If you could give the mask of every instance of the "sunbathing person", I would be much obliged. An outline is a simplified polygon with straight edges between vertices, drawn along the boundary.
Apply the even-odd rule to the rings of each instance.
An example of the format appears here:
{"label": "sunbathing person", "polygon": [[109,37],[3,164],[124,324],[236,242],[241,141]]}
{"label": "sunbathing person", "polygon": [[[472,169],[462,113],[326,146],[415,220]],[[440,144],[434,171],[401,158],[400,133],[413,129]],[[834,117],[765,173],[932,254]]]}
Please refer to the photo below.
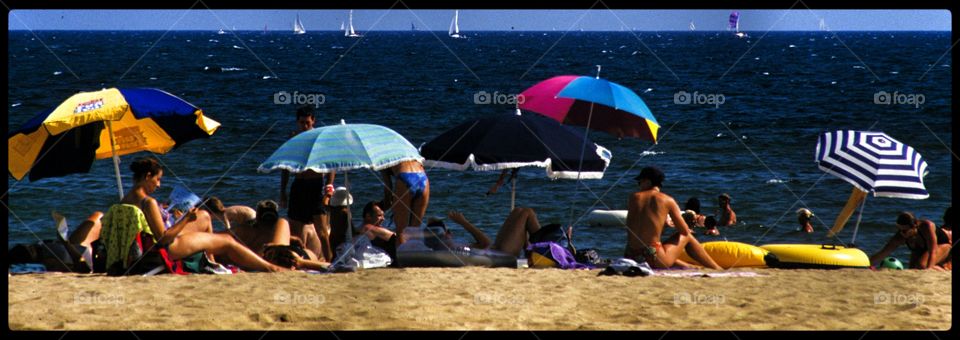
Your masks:
{"label": "sunbathing person", "polygon": [[[138,159],[130,165],[134,178],[133,188],[123,197],[120,204],[115,204],[107,214],[115,212],[118,216],[105,216],[102,234],[112,236],[104,242],[106,246],[122,249],[129,248],[126,237],[121,237],[127,232],[122,229],[131,227],[151,235],[156,246],[165,248],[171,260],[187,259],[202,255],[204,252],[227,258],[246,270],[267,271],[271,272],[287,270],[268,262],[246,247],[227,235],[186,230],[187,225],[198,220],[198,208],[194,208],[187,212],[185,217],[166,229],[161,213],[161,209],[156,199],[151,196],[160,186],[164,171],[156,159],[148,157]],[[119,216],[123,212],[128,212],[130,208],[141,210],[142,214]],[[108,255],[107,266],[111,266],[111,259]],[[119,222],[133,225],[117,225]]]}
{"label": "sunbathing person", "polygon": [[[448,218],[461,226],[473,237],[474,242],[465,246],[474,249],[487,249],[497,251],[515,256],[519,256],[529,244],[529,237],[542,229],[536,214],[532,208],[517,207],[509,214],[497,232],[495,240],[491,242],[490,238],[481,230],[472,224],[462,213],[455,211],[448,212]],[[443,245],[431,246],[427,245],[437,250],[461,248],[464,246],[453,243],[453,234],[441,220],[431,220],[424,235],[428,241],[436,234],[443,241]],[[440,227],[436,231],[432,227]]]}
{"label": "sunbathing person", "polygon": [[371,245],[382,249],[387,252],[391,259],[391,266],[397,266],[396,250],[398,243],[397,233],[381,226],[385,220],[384,212],[380,205],[383,202],[375,202],[371,201],[365,205],[362,211],[363,225],[359,233],[367,237],[370,241]]}
{"label": "sunbathing person", "polygon": [[272,263],[285,268],[298,269],[325,270],[329,267],[329,263],[324,261],[320,256],[305,248],[301,239],[291,236],[290,223],[284,218],[279,217],[279,208],[276,202],[269,200],[258,202],[255,220],[233,230],[239,239],[251,249],[257,249],[260,256]]}
{"label": "sunbathing person", "polygon": [[[627,216],[628,238],[624,257],[640,261],[645,261],[653,268],[669,268],[675,264],[680,253],[685,250],[688,255],[701,264],[712,269],[722,269],[705,251],[701,245],[691,233],[689,228],[682,218],[678,205],[672,197],[659,191],[665,176],[659,169],[652,167],[645,167],[636,178],[641,190],[631,195],[628,200],[628,212]],[[665,241],[661,243],[661,236],[667,216],[671,216],[678,230]]]}
{"label": "sunbathing person", "polygon": [[901,245],[906,244],[911,251],[909,265],[910,269],[925,269],[944,270],[943,266],[950,262],[950,253],[952,245],[952,235],[941,228],[937,228],[931,220],[921,220],[916,218],[910,212],[902,212],[897,216],[896,225],[898,230],[882,249],[870,257],[871,266],[876,266],[891,253]]}
{"label": "sunbathing person", "polygon": [[[66,218],[55,210],[52,214],[53,218],[57,224],[58,232],[58,237],[72,259],[74,266],[73,271],[77,272],[88,273],[93,272],[93,247],[92,243],[100,238],[102,212],[96,211],[80,224],[68,237],[63,237],[68,234],[68,228]],[[82,261],[85,265],[79,265]]]}
{"label": "sunbathing person", "polygon": [[217,220],[223,223],[226,229],[230,229],[234,226],[243,225],[253,223],[256,218],[256,210],[244,205],[234,205],[229,207],[225,207],[221,200],[215,196],[211,196],[201,202],[205,203],[200,207],[209,213],[213,219]]}

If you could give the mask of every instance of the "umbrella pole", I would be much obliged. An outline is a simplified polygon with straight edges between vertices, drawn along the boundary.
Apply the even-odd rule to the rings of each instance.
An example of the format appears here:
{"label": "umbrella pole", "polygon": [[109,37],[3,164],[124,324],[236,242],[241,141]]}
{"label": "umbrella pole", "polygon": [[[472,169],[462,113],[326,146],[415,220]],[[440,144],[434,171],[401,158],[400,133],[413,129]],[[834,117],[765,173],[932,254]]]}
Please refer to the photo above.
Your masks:
{"label": "umbrella pole", "polygon": [[112,127],[112,122],[107,119],[106,123],[108,130],[110,142],[113,161],[116,178],[117,185],[118,189],[119,197],[122,201],[124,195],[123,190],[119,168],[119,156],[117,155],[114,137]]}
{"label": "umbrella pole", "polygon": [[827,237],[832,237],[838,233],[844,226],[849,219],[856,208],[866,196],[866,192],[854,187],[852,192],[846,204],[835,221],[833,228],[828,233]]}
{"label": "umbrella pole", "polygon": [[864,196],[864,197],[861,204],[860,209],[855,227],[852,238],[850,244],[851,247],[855,246],[855,240],[857,236],[858,229],[861,221],[862,215],[865,205],[866,200],[866,196]]}
{"label": "umbrella pole", "polygon": [[512,184],[511,203],[511,207],[510,211],[512,212],[515,208],[516,187],[516,176],[512,176]]}

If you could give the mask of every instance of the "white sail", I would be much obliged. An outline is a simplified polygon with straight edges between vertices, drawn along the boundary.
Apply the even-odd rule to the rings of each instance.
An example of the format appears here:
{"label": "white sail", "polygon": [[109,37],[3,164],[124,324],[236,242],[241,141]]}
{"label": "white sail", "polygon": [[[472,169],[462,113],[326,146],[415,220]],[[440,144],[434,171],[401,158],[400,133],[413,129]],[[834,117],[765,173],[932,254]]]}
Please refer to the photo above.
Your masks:
{"label": "white sail", "polygon": [[826,31],[827,29],[825,22],[825,21],[822,17],[819,22],[819,30],[822,31]]}
{"label": "white sail", "polygon": [[695,31],[696,29],[696,28],[693,21],[690,21],[689,26],[689,30],[691,31]]}
{"label": "white sail", "polygon": [[294,34],[305,34],[306,32],[304,27],[299,17],[299,15],[297,15],[294,25]]}
{"label": "white sail", "polygon": [[342,31],[345,31],[345,25],[343,21],[341,21],[340,29],[338,30]]}
{"label": "white sail", "polygon": [[345,36],[348,37],[360,37],[360,35],[355,32],[353,24],[352,19],[353,10],[350,10],[349,15],[348,24],[349,22],[347,30],[344,31]]}
{"label": "white sail", "polygon": [[459,17],[459,10],[455,10],[455,15],[451,23],[450,27],[448,31],[449,36],[453,38],[460,38],[464,37],[460,34],[459,27],[458,19]]}

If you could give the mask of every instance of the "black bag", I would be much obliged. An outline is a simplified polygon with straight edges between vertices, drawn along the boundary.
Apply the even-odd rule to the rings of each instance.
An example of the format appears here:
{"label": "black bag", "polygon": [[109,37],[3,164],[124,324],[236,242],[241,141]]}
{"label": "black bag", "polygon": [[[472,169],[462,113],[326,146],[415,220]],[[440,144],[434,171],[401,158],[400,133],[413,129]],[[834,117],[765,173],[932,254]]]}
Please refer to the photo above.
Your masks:
{"label": "black bag", "polygon": [[610,261],[609,259],[602,259],[596,249],[589,248],[580,250],[575,254],[575,258],[577,262],[592,265],[596,267],[603,267],[609,265]]}

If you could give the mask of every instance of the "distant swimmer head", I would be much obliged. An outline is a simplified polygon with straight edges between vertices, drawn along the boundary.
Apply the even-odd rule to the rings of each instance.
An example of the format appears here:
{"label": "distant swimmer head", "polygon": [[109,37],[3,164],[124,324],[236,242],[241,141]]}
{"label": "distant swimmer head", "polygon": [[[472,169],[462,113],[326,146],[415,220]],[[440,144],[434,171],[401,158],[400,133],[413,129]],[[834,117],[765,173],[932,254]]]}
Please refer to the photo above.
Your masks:
{"label": "distant swimmer head", "polygon": [[692,210],[696,213],[699,214],[701,210],[701,204],[700,200],[696,197],[691,197],[686,203],[684,209],[687,210]]}
{"label": "distant swimmer head", "polygon": [[799,223],[805,223],[811,219],[814,215],[813,212],[806,208],[801,208],[796,211],[798,218]]}
{"label": "distant swimmer head", "polygon": [[645,167],[640,171],[639,175],[634,178],[642,187],[643,180],[648,180],[651,187],[662,187],[662,184],[665,179],[665,175],[660,169],[656,167],[651,166],[649,167]]}
{"label": "distant swimmer head", "polygon": [[707,216],[704,223],[706,228],[711,229],[712,229],[716,228],[717,224],[717,220],[716,220],[715,216]]}
{"label": "distant swimmer head", "polygon": [[683,212],[681,216],[686,224],[690,227],[694,226],[696,217],[696,213],[694,210],[690,210],[688,209]]}
{"label": "distant swimmer head", "polygon": [[266,226],[274,226],[279,218],[279,208],[278,204],[274,201],[270,200],[264,200],[259,202],[256,207],[256,220],[259,225]]}

